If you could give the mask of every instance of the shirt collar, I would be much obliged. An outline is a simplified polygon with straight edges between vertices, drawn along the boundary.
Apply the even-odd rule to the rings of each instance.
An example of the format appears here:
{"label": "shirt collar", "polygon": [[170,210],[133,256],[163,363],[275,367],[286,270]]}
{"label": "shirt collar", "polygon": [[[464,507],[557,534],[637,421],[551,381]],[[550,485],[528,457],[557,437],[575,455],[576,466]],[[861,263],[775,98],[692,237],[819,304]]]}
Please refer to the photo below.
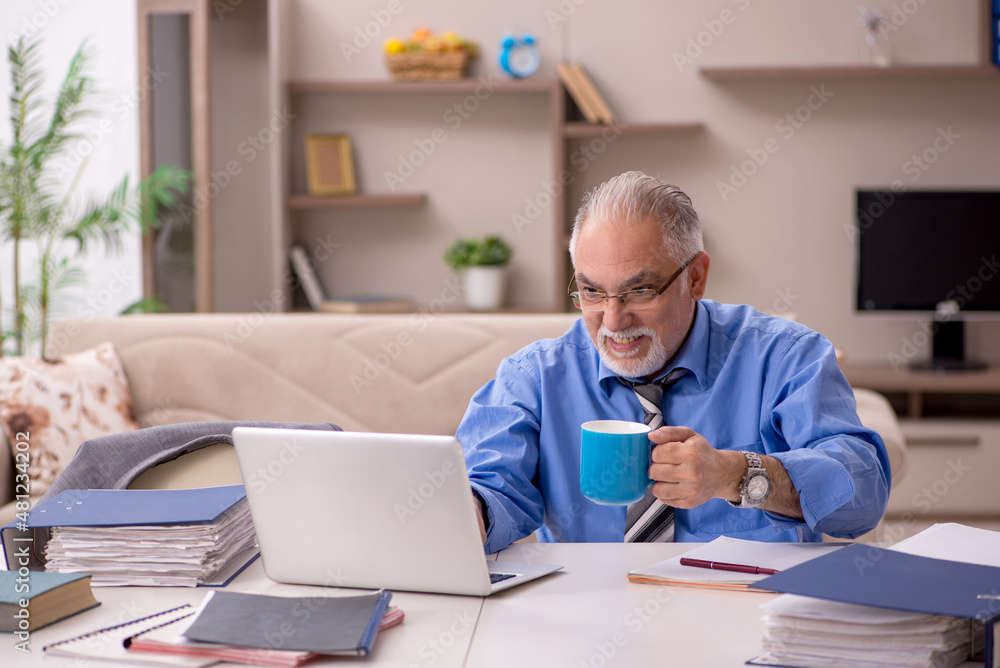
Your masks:
{"label": "shirt collar", "polygon": [[[702,301],[697,301],[695,311],[694,324],[686,340],[671,362],[663,372],[656,377],[657,381],[676,369],[683,368],[692,372],[702,390],[706,389],[708,385],[708,363],[710,330],[708,309]],[[606,396],[610,396],[611,388],[617,381],[618,374],[610,370],[599,357],[598,381]]]}

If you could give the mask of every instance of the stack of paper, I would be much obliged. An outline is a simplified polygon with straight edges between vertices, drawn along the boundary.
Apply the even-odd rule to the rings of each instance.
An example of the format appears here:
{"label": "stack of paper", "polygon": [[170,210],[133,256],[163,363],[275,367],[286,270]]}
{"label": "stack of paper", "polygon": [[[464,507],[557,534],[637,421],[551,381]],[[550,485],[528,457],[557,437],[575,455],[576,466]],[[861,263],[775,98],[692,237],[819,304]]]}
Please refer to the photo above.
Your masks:
{"label": "stack of paper", "polygon": [[887,550],[859,543],[767,578],[756,586],[787,594],[761,606],[766,613],[762,652],[750,664],[810,668],[840,665],[950,668],[985,649],[987,667],[998,665],[1000,616],[995,604],[1000,573],[1000,533],[953,524],[939,524]]}
{"label": "stack of paper", "polygon": [[32,511],[31,526],[48,526],[48,541],[43,550],[46,571],[65,573],[91,573],[93,586],[135,585],[146,586],[189,586],[224,583],[256,556],[256,538],[243,485],[182,490],[68,490]]}
{"label": "stack of paper", "polygon": [[751,662],[757,664],[824,668],[846,664],[870,667],[901,667],[947,668],[959,664],[982,647],[982,633],[977,633],[973,648],[973,630],[983,628],[968,619],[841,603],[788,594],[762,605],[765,628],[760,655]]}

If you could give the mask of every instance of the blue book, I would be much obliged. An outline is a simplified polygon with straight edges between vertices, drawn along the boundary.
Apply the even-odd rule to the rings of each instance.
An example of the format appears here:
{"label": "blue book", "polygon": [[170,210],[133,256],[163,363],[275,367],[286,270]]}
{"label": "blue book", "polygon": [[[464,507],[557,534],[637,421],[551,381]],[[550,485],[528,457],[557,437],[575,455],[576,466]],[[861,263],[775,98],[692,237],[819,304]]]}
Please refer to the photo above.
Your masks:
{"label": "blue book", "polygon": [[[221,591],[211,591],[202,605],[195,619],[182,635],[189,640],[250,648],[307,651],[321,654],[369,656],[391,597],[391,592],[384,590],[356,596],[327,596],[291,597]],[[275,629],[288,630],[278,634]]]}
{"label": "blue book", "polygon": [[833,601],[929,614],[945,615],[976,620],[985,623],[985,668],[1000,668],[1000,663],[994,663],[998,650],[996,633],[1000,624],[1000,567],[990,566],[925,557],[863,544],[853,544],[780,572],[750,585],[751,588],[809,596]]}
{"label": "blue book", "polygon": [[[151,490],[66,490],[31,509],[0,530],[0,539],[8,569],[15,570],[21,567],[37,570],[44,569],[46,560],[45,547],[49,542],[53,528],[62,527],[98,528],[155,525],[186,525],[211,524],[220,520],[230,510],[247,512],[244,485],[230,485],[206,488]],[[225,580],[210,583],[221,585],[227,583],[258,555],[255,549],[240,555],[246,559],[239,569],[225,574]]]}
{"label": "blue book", "polygon": [[65,618],[96,606],[100,604],[93,595],[88,574],[68,574],[37,572],[21,573],[14,571],[0,571],[0,632],[16,633],[19,637]]}

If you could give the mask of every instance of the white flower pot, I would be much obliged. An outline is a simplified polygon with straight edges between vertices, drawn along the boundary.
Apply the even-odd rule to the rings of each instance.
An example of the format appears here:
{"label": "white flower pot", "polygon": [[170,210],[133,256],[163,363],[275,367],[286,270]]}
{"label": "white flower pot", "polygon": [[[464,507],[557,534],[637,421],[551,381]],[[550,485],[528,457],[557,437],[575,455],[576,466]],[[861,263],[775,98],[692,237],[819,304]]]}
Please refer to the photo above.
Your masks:
{"label": "white flower pot", "polygon": [[465,294],[465,301],[468,309],[481,311],[496,310],[502,307],[504,299],[504,288],[505,268],[501,266],[483,266],[481,267],[471,267],[464,272]]}

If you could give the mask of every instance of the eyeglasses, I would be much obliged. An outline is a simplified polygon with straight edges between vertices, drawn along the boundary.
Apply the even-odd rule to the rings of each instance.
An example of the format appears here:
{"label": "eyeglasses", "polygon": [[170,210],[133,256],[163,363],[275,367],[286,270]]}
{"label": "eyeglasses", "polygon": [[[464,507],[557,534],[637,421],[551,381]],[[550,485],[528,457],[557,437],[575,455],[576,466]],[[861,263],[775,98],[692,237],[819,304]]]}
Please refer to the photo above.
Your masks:
{"label": "eyeglasses", "polygon": [[[608,295],[596,290],[569,291],[568,294],[571,298],[575,307],[585,311],[606,311],[608,300],[617,299],[624,308],[632,310],[640,310],[652,307],[658,297],[670,287],[697,255],[697,253],[683,264],[668,280],[660,289],[642,288],[626,291],[619,294]],[[575,275],[569,284],[568,291],[572,286],[575,279]]]}

